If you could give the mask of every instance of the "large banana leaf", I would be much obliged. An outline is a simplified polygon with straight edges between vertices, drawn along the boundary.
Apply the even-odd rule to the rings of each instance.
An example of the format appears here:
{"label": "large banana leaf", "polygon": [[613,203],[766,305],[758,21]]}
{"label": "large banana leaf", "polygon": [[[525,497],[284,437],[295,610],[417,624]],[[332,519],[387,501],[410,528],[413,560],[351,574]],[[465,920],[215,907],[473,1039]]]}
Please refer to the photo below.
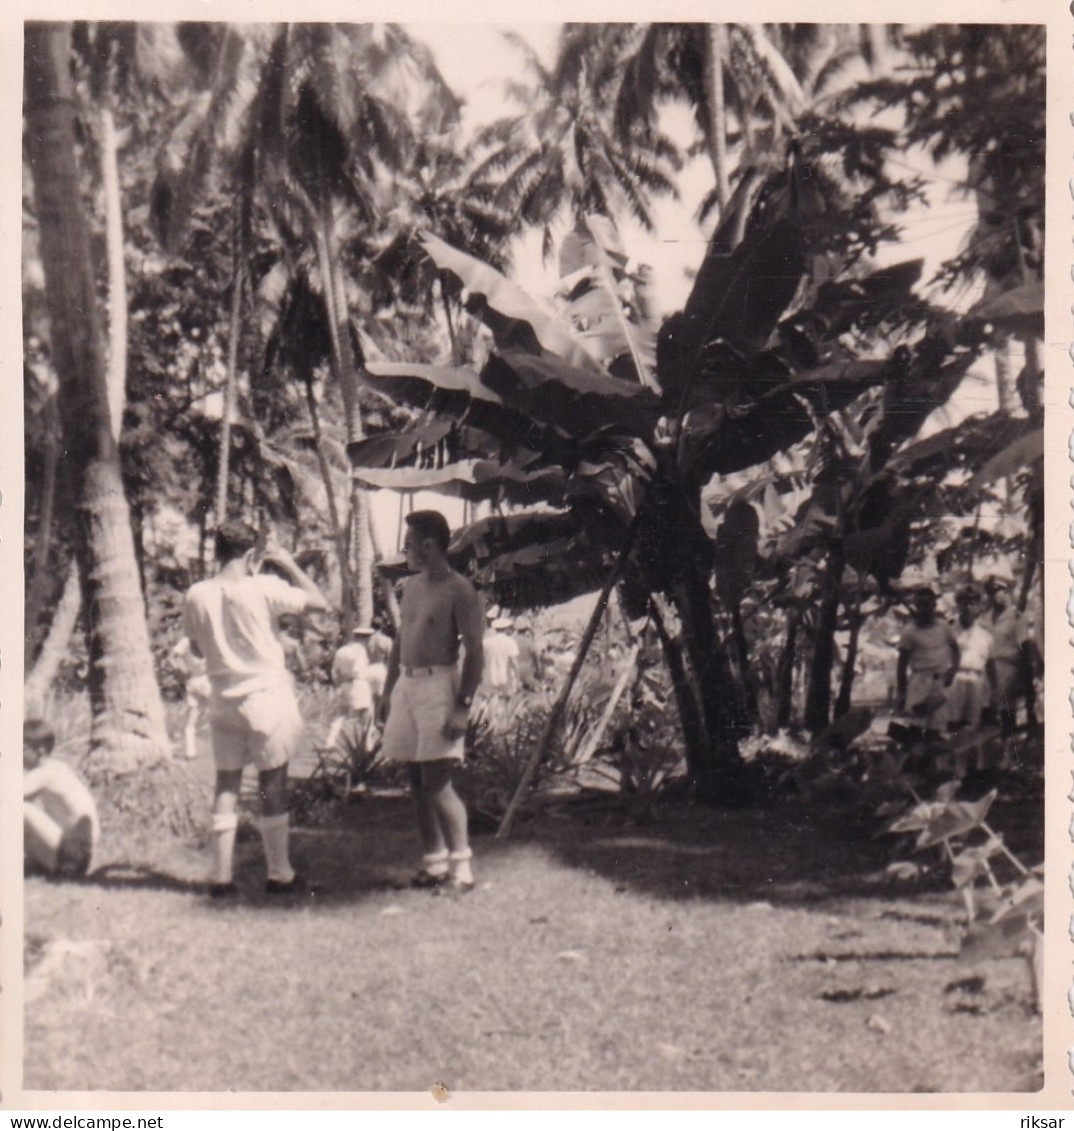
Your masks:
{"label": "large banana leaf", "polygon": [[[603,370],[597,361],[563,323],[548,314],[523,290],[489,265],[453,247],[431,233],[424,233],[421,238],[423,246],[438,267],[454,274],[477,302],[468,308],[489,325],[501,348],[519,348],[522,341],[516,324],[520,323],[529,328],[539,348],[549,351],[580,371],[602,376]],[[498,340],[505,334],[511,335],[508,343]]]}
{"label": "large banana leaf", "polygon": [[803,439],[813,429],[816,417],[840,409],[881,380],[887,362],[879,360],[862,360],[818,367],[762,396],[757,402],[739,409],[713,413],[705,428],[695,430],[690,436],[685,459],[687,473],[703,480],[714,474],[726,475],[761,463]]}
{"label": "large banana leaf", "polygon": [[[365,367],[369,384],[396,401],[464,422],[516,445],[542,450],[548,443],[547,429],[538,424],[532,416],[508,404],[471,370],[446,366],[415,363],[368,362]],[[365,454],[355,444],[349,450],[353,458]]]}
{"label": "large banana leaf", "polygon": [[602,432],[611,431],[644,439],[650,438],[662,411],[659,400],[654,393],[640,385],[605,374],[594,375],[578,370],[561,360],[548,354],[538,356],[518,351],[505,351],[491,356],[481,375],[482,382],[506,403],[528,416],[578,440],[584,440]]}
{"label": "large banana leaf", "polygon": [[696,361],[705,344],[720,338],[744,354],[763,349],[794,297],[806,272],[802,224],[791,202],[792,195],[784,190],[788,174],[778,174],[765,182],[741,241],[728,253],[729,235],[721,230],[711,242],[681,316],[667,321],[661,331],[659,382],[667,394],[676,398],[691,378]]}
{"label": "large banana leaf", "polygon": [[827,333],[834,337],[856,328],[860,329],[905,316],[913,301],[912,289],[920,279],[924,260],[916,259],[881,269],[862,277],[828,282],[821,285],[811,308],[812,315],[824,321]]}
{"label": "large banana leaf", "polygon": [[566,486],[566,477],[561,471],[551,468],[528,472],[509,464],[502,464],[489,460],[475,460],[453,463],[439,468],[425,469],[419,468],[361,469],[354,472],[354,479],[365,487],[405,491],[432,490],[441,494],[462,498],[472,502],[498,500],[514,506],[531,505],[539,502],[562,505]]}
{"label": "large banana leaf", "polygon": [[619,359],[628,359],[638,382],[656,390],[656,334],[652,327],[630,317],[623,298],[633,298],[638,315],[643,317],[648,307],[644,294],[645,279],[631,277],[627,271],[627,258],[612,222],[602,215],[586,215],[564,239],[560,253],[560,274],[572,282],[567,312],[575,322],[585,324],[581,336],[595,355],[613,364]]}
{"label": "large banana leaf", "polygon": [[1042,282],[1036,281],[995,295],[976,304],[969,313],[969,317],[992,323],[1011,333],[1032,334],[1041,338],[1044,333],[1044,287]]}

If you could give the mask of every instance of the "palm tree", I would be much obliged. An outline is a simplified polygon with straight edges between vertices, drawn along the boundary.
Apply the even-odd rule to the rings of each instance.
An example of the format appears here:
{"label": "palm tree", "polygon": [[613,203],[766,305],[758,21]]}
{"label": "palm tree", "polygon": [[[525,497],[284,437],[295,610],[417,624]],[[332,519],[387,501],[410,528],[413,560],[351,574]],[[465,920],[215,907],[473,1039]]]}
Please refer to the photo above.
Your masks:
{"label": "palm tree", "polygon": [[[320,294],[328,315],[332,373],[342,393],[348,435],[353,443],[364,436],[360,395],[364,357],[352,320],[358,300],[347,274],[347,258],[357,245],[360,257],[370,254],[368,238],[382,222],[396,168],[403,163],[416,128],[437,128],[457,113],[458,103],[439,76],[429,52],[395,25],[295,24],[242,32],[227,28],[215,32],[220,63],[214,70],[214,99],[196,105],[175,149],[192,157],[179,165],[191,170],[170,195],[181,202],[194,200],[205,162],[193,159],[214,145],[231,159],[231,176],[248,215],[239,220],[233,296],[240,297],[249,219],[255,205],[268,214],[291,265],[306,272],[307,283]],[[345,593],[344,616],[372,616],[372,552],[365,494],[354,487],[348,526],[357,532],[356,593]],[[312,263],[303,253],[313,247]],[[202,51],[199,39],[187,38]]]}
{"label": "palm tree", "polygon": [[85,602],[90,663],[89,684],[93,716],[91,748],[105,762],[127,769],[164,755],[167,745],[162,704],[155,678],[128,510],[110,411],[106,368],[88,224],[83,212],[75,127],[75,105],[70,72],[72,25],[30,23],[26,30],[26,139],[32,173],[49,312],[51,353],[60,384],[60,411],[68,461],[64,477],[80,484],[74,540]]}
{"label": "palm tree", "polygon": [[730,113],[738,119],[740,132],[748,140],[747,151],[755,155],[760,147],[752,137],[753,121],[761,109],[772,126],[766,145],[770,152],[781,152],[781,140],[792,130],[794,117],[804,108],[805,98],[795,73],[765,31],[758,25],[661,23],[635,26],[627,32],[613,32],[606,66],[619,74],[615,113],[619,132],[625,138],[642,126],[651,127],[662,99],[684,99],[692,108],[705,151],[713,167],[716,201],[722,213],[731,197],[731,169],[728,149]]}
{"label": "palm tree", "polygon": [[573,222],[586,213],[613,216],[624,211],[649,232],[653,227],[651,196],[678,196],[673,176],[681,164],[676,145],[655,129],[635,129],[620,136],[614,129],[603,57],[592,55],[588,30],[567,27],[561,35],[556,63],[547,69],[531,46],[514,34],[506,37],[522,54],[528,82],[510,84],[507,94],[524,108],[522,112],[496,121],[480,132],[478,144],[491,150],[478,167],[479,176],[500,176],[497,203],[516,212],[524,224],[541,228],[544,256],[550,256],[553,248],[552,223],[565,212]]}

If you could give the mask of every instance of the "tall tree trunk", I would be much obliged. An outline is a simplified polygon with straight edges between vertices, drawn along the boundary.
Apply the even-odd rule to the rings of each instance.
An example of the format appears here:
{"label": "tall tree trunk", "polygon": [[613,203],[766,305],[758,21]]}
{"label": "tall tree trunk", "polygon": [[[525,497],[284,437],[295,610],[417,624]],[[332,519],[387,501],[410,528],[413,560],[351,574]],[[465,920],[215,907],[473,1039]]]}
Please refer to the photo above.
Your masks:
{"label": "tall tree trunk", "polygon": [[726,25],[716,23],[709,26],[707,48],[704,59],[704,86],[707,104],[707,113],[710,129],[706,142],[715,177],[717,196],[722,216],[730,197],[728,160],[726,147],[727,127],[724,87],[724,64],[727,56],[728,38]]}
{"label": "tall tree trunk", "polygon": [[245,279],[244,256],[237,230],[234,236],[231,309],[230,313],[228,350],[222,411],[215,514],[216,524],[218,528],[226,523],[228,518],[228,493],[230,469],[231,426],[236,403],[238,356],[241,331],[242,300]]}
{"label": "tall tree trunk", "polygon": [[57,468],[59,456],[59,423],[56,393],[49,393],[44,410],[44,437],[42,494],[30,585],[26,601],[24,629],[26,639],[24,657],[25,671],[29,672],[41,634],[39,623],[49,574],[49,553],[52,543],[53,515],[57,490]]}
{"label": "tall tree trunk", "polygon": [[831,681],[835,650],[834,638],[837,626],[838,612],[842,595],[842,579],[845,568],[844,548],[840,545],[832,549],[825,574],[819,608],[812,656],[810,662],[808,687],[804,721],[807,729],[816,734],[828,726],[830,720],[831,698]]}
{"label": "tall tree trunk", "polygon": [[88,226],[82,210],[75,130],[75,104],[70,72],[71,26],[67,23],[27,23],[25,32],[26,138],[33,178],[50,324],[50,346],[60,385],[60,411],[68,462],[64,475],[81,486],[74,525],[76,554],[86,610],[92,716],[91,750],[99,763],[121,772],[166,755],[168,749],[162,701],[156,681],[127,505],[109,407],[107,379]]}
{"label": "tall tree trunk", "polygon": [[849,612],[849,636],[847,650],[833,716],[836,720],[847,714],[851,707],[853,686],[856,674],[856,665],[861,629],[864,623],[864,618],[861,613],[864,590],[864,576],[862,576],[856,589],[853,608]]}
{"label": "tall tree trunk", "polygon": [[331,468],[324,446],[319,413],[313,385],[312,377],[307,374],[305,382],[307,405],[312,427],[316,457],[325,491],[330,525],[340,568],[343,621],[343,632],[348,640],[354,626],[353,615],[353,583],[347,547],[347,533],[341,525]]}
{"label": "tall tree trunk", "polygon": [[[324,287],[332,347],[334,372],[342,390],[348,444],[356,442],[364,437],[359,399],[358,365],[350,335],[350,320],[345,287],[336,242],[331,200],[327,195],[320,205],[317,227],[317,247],[319,264]],[[369,502],[366,492],[352,479],[350,501],[356,552],[354,570],[357,607],[356,611],[359,623],[370,623],[373,613],[373,570],[374,558],[370,535]]]}
{"label": "tall tree trunk", "polygon": [[82,602],[82,596],[77,563],[72,561],[68,569],[65,583],[59,602],[54,611],[47,635],[37,656],[34,666],[24,681],[24,712],[26,718],[44,717],[47,696],[62,661],[68,654],[69,643],[76,626]]}
{"label": "tall tree trunk", "polygon": [[106,221],[106,239],[108,270],[108,400],[113,436],[118,444],[122,428],[122,417],[125,405],[127,365],[127,316],[128,310],[125,267],[122,209],[118,164],[119,141],[110,107],[105,104],[100,114],[101,169]]}

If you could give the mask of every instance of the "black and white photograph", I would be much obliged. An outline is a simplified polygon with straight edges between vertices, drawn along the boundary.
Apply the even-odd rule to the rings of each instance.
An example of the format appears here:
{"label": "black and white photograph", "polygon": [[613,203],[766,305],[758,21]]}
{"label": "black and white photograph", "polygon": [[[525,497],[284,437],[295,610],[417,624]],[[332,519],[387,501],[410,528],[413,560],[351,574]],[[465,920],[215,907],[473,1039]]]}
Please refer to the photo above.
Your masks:
{"label": "black and white photograph", "polygon": [[[211,9],[133,5],[115,20],[28,15],[8,24],[8,63],[20,69],[21,225],[5,242],[20,249],[21,454],[14,391],[2,486],[11,618],[3,641],[4,796],[16,797],[15,731],[22,726],[22,829],[7,805],[4,898],[6,1107],[185,1107],[185,1096],[332,1096],[344,1108],[391,1095],[436,1108],[568,1094],[781,1102],[1070,1109],[1070,823],[1069,466],[1064,469],[1070,360],[1070,236],[1046,256],[1046,218],[1069,222],[1074,130],[1051,81],[1072,64],[1066,11],[987,1],[972,22],[832,22],[803,4],[800,23],[710,5],[693,24],[549,9],[515,25],[433,10],[381,23],[356,6],[331,23],[314,7],[228,21]],[[1061,852],[1045,866],[1045,800]]]}

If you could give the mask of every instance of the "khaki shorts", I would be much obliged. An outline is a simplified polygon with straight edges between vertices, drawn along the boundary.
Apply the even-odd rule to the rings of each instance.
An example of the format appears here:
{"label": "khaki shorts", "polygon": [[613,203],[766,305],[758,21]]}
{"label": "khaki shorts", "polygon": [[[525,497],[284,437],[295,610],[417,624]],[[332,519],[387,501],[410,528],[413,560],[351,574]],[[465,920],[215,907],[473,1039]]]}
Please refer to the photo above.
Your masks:
{"label": "khaki shorts", "polygon": [[301,756],[308,749],[305,729],[293,691],[289,687],[268,689],[235,700],[218,699],[214,702],[210,719],[212,746],[216,769],[220,771],[236,771],[252,763],[259,772],[275,769]]}
{"label": "khaki shorts", "polygon": [[444,760],[462,761],[464,756],[464,741],[462,737],[452,741],[444,736],[443,729],[454,706],[458,688],[458,674],[454,665],[417,669],[411,674],[402,671],[392,691],[388,716],[385,727],[381,755],[386,760],[401,762],[424,762]]}

